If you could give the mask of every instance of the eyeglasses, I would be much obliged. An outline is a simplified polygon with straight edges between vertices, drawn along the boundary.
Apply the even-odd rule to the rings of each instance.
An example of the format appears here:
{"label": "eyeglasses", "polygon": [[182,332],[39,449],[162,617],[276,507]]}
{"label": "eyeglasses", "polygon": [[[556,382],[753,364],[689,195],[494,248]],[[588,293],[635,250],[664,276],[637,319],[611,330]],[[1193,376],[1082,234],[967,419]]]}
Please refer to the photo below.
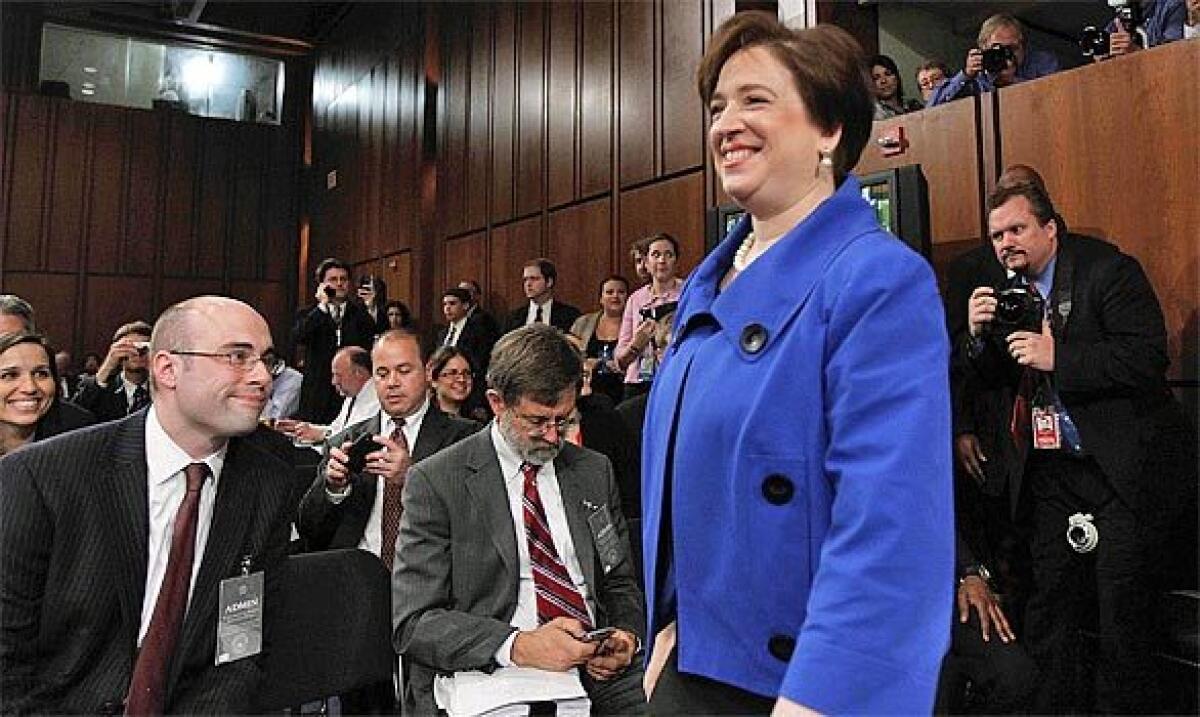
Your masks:
{"label": "eyeglasses", "polygon": [[245,371],[249,371],[256,367],[259,362],[263,362],[270,370],[272,364],[265,358],[247,349],[232,349],[221,352],[209,352],[190,350],[172,350],[167,353],[178,355],[206,357],[224,359],[230,367]]}
{"label": "eyeglasses", "polygon": [[529,426],[532,431],[540,435],[544,435],[552,425],[559,434],[564,433],[578,424],[579,420],[577,416],[572,416],[565,418],[554,419],[550,417],[542,416],[528,416],[514,411],[513,415]]}
{"label": "eyeglasses", "polygon": [[464,370],[448,369],[440,372],[438,378],[445,377],[452,379],[463,378],[473,378],[473,372],[469,370]]}

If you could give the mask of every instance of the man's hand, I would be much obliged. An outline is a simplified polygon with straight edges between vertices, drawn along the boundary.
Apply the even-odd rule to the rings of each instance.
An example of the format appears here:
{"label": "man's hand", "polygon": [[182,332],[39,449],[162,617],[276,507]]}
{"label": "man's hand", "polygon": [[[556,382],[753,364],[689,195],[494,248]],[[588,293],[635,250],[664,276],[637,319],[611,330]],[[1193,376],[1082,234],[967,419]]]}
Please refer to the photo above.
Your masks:
{"label": "man's hand", "polygon": [[327,284],[325,282],[321,282],[316,289],[315,296],[317,302],[319,306],[324,306],[329,302],[330,298],[326,293]]}
{"label": "man's hand", "polygon": [[968,474],[980,484],[984,483],[986,479],[982,465],[988,461],[982,450],[978,436],[972,433],[964,433],[957,436],[955,443],[955,452],[960,465]]}
{"label": "man's hand", "polygon": [[585,663],[596,653],[598,645],[580,640],[585,631],[576,619],[558,617],[532,631],[519,631],[512,644],[511,659],[517,666],[533,667],[550,671],[560,672]]}
{"label": "man's hand", "polygon": [[989,323],[994,320],[997,303],[994,289],[987,286],[981,286],[974,289],[968,301],[968,323],[970,335],[977,338]]}
{"label": "man's hand", "polygon": [[1187,0],[1186,6],[1187,8],[1187,16],[1186,25],[1190,27],[1195,27],[1200,25],[1200,0]]}
{"label": "man's hand", "polygon": [[598,645],[595,655],[587,661],[586,668],[589,675],[598,681],[603,681],[611,679],[622,673],[631,663],[637,644],[637,640],[635,636],[626,631],[618,629],[608,638]]}
{"label": "man's hand", "polygon": [[298,421],[291,419],[279,419],[276,423],[276,430],[300,441],[312,444],[324,440],[326,433],[326,429],[303,421]]}
{"label": "man's hand", "polygon": [[996,633],[1004,643],[1017,640],[996,597],[983,579],[976,575],[970,575],[961,580],[957,593],[957,599],[960,623],[966,623],[969,619],[970,609],[974,608],[979,615],[982,637],[985,642],[990,642],[991,629],[994,625]]}
{"label": "man's hand", "polygon": [[637,327],[631,340],[631,344],[639,353],[645,350],[652,340],[657,329],[657,322],[651,319],[643,319]]}
{"label": "man's hand", "polygon": [[136,340],[132,337],[126,336],[114,342],[110,347],[96,374],[97,382],[101,385],[107,385],[121,368],[124,361],[138,354],[137,345],[143,342],[140,338]]}
{"label": "man's hand", "polygon": [[1020,365],[1047,372],[1053,371],[1055,364],[1055,352],[1054,341],[1048,322],[1044,321],[1042,333],[1037,333],[1024,331],[1014,332],[1007,339],[1009,353]]}
{"label": "man's hand", "polygon": [[966,76],[973,79],[977,77],[983,70],[982,50],[978,48],[971,48],[968,52],[964,65],[963,71]]}
{"label": "man's hand", "polygon": [[347,467],[349,460],[347,452],[352,445],[352,441],[345,441],[338,447],[330,447],[328,458],[325,470],[325,482],[328,489],[334,493],[341,493],[345,491],[350,479],[350,474]]}
{"label": "man's hand", "polygon": [[381,445],[381,450],[368,454],[364,472],[383,477],[387,483],[403,483],[411,462],[409,453],[403,446],[389,438],[381,435],[375,435],[372,440]]}
{"label": "man's hand", "polygon": [[656,635],[651,661],[645,666],[643,681],[643,687],[647,700],[649,700],[665,666],[670,654],[675,648],[677,636],[677,624],[673,621]]}
{"label": "man's hand", "polygon": [[1115,28],[1110,34],[1108,57],[1114,57],[1132,53],[1142,49],[1134,41],[1133,35],[1130,31],[1126,30],[1119,19],[1115,21]]}

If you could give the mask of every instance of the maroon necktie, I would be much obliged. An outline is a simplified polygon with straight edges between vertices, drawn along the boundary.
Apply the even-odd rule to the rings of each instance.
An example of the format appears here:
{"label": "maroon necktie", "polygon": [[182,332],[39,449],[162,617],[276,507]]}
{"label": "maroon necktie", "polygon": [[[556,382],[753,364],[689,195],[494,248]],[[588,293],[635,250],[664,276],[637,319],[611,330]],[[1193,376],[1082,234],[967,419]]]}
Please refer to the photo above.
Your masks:
{"label": "maroon necktie", "polygon": [[167,675],[187,608],[194,556],[197,521],[202,484],[210,471],[206,463],[191,463],[185,468],[186,492],[176,514],[166,570],[156,601],[150,624],[137,656],[126,700],[125,715],[163,715]]}
{"label": "maroon necktie", "polygon": [[537,476],[540,466],[525,463],[520,467],[524,478],[523,511],[535,590],[539,625],[560,617],[569,617],[578,620],[586,630],[591,629],[591,623],[584,599],[572,580],[555,547],[537,485]]}
{"label": "maroon necktie", "polygon": [[[402,510],[402,499],[403,479],[392,481],[385,479],[381,524],[381,540],[380,557],[386,567],[390,569],[393,565],[396,542]],[[399,444],[404,454],[403,460],[408,461],[409,447],[402,429],[405,422],[402,418],[396,420],[396,426],[390,436],[391,440]]]}

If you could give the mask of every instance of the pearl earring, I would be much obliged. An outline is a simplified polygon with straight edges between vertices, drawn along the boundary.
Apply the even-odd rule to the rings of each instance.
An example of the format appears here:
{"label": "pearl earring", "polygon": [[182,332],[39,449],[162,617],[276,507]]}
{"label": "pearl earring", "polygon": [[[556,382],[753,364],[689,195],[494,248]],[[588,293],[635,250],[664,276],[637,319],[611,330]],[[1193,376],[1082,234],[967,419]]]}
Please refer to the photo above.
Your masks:
{"label": "pearl earring", "polygon": [[826,150],[821,150],[819,153],[819,163],[822,168],[827,169],[832,169],[833,165],[833,161],[831,152]]}

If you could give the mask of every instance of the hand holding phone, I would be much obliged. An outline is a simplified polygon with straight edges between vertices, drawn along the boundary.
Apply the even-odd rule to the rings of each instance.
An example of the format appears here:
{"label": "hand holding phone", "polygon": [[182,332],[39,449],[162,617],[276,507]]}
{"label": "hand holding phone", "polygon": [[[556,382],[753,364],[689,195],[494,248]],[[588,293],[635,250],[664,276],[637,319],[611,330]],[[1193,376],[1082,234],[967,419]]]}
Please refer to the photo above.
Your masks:
{"label": "hand holding phone", "polygon": [[599,643],[607,639],[615,633],[616,628],[612,627],[605,627],[586,632],[579,638],[581,641]]}
{"label": "hand holding phone", "polygon": [[348,457],[348,461],[346,465],[347,469],[350,473],[362,473],[366,466],[368,455],[381,449],[380,445],[374,441],[371,433],[367,432],[358,437],[346,452]]}

